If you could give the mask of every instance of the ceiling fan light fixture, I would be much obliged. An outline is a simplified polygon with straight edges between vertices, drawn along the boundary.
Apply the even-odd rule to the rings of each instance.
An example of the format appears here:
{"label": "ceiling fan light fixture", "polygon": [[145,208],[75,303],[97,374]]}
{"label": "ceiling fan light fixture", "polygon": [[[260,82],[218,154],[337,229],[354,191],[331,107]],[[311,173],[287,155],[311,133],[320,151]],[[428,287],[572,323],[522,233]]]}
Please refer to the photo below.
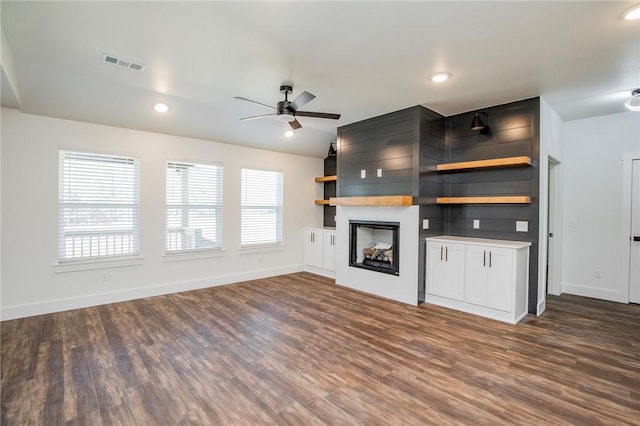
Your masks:
{"label": "ceiling fan light fixture", "polygon": [[640,19],[640,5],[637,5],[625,13],[624,18],[626,20],[635,20]]}
{"label": "ceiling fan light fixture", "polygon": [[283,112],[276,115],[277,119],[284,122],[291,122],[295,120],[296,119],[294,114],[290,112]]}
{"label": "ceiling fan light fixture", "polygon": [[639,112],[640,110],[640,89],[637,89],[632,92],[631,97],[628,98],[625,103],[625,107],[630,110],[632,111]]}

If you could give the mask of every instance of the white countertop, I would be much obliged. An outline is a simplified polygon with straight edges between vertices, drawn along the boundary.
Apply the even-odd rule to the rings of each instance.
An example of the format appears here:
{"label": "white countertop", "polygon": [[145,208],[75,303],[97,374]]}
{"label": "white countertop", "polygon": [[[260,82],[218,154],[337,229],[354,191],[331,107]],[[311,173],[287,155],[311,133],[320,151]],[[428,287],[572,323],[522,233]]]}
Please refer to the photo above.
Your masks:
{"label": "white countertop", "polygon": [[531,242],[504,240],[477,238],[453,236],[446,236],[442,236],[426,238],[426,241],[431,241],[449,243],[461,243],[473,245],[478,245],[499,247],[506,248],[519,249],[528,247],[532,245]]}

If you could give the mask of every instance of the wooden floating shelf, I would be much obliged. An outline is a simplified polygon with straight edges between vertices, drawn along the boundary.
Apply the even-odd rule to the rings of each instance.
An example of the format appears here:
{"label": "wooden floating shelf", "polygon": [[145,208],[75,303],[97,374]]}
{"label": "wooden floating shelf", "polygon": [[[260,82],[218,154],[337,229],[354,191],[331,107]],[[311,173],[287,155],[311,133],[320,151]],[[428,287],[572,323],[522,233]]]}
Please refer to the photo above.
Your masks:
{"label": "wooden floating shelf", "polygon": [[330,198],[329,203],[332,206],[409,206],[413,205],[413,197],[408,195],[403,195],[401,196],[380,196],[358,197],[334,197]]}
{"label": "wooden floating shelf", "polygon": [[436,171],[457,171],[475,169],[485,169],[505,167],[527,166],[532,164],[532,159],[528,156],[518,156],[516,157],[510,157],[461,162],[454,163],[440,164],[436,166]]}
{"label": "wooden floating shelf", "polygon": [[436,203],[439,204],[531,204],[531,196],[477,196],[475,197],[440,197],[436,198]]}
{"label": "wooden floating shelf", "polygon": [[329,205],[330,203],[330,201],[328,200],[316,200],[314,201],[315,205]]}
{"label": "wooden floating shelf", "polygon": [[315,182],[321,183],[322,182],[337,181],[337,176],[335,175],[330,175],[332,176],[327,176],[315,177]]}

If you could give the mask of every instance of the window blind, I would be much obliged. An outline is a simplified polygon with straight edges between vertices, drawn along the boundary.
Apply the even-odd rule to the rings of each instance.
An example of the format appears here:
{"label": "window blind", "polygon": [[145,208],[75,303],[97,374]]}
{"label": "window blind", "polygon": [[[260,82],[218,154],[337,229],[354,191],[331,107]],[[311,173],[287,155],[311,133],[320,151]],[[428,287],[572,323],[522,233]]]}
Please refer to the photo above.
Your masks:
{"label": "window blind", "polygon": [[65,151],[60,150],[59,155],[59,256],[61,260],[137,254],[139,250],[139,160],[132,158]]}
{"label": "window blind", "polygon": [[282,217],[283,195],[283,173],[277,172],[242,168],[241,173],[241,246],[250,246],[266,244],[276,244],[282,242]]}
{"label": "window blind", "polygon": [[199,164],[179,162],[168,162],[166,172],[166,219],[167,223],[166,246],[166,253],[190,250],[215,249],[222,247],[222,204],[223,179],[222,164]]}

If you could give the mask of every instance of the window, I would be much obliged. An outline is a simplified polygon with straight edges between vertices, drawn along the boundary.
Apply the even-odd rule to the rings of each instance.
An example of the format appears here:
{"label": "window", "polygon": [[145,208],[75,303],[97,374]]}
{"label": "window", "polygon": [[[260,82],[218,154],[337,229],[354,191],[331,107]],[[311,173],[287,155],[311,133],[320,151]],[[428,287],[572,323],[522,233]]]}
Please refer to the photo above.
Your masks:
{"label": "window", "polygon": [[59,259],[63,260],[139,254],[139,160],[131,158],[65,151],[59,151]]}
{"label": "window", "polygon": [[222,166],[218,164],[195,164],[179,162],[168,162],[166,172],[166,218],[167,222],[166,249],[167,253],[191,250],[218,249],[222,247]]}
{"label": "window", "polygon": [[282,240],[283,173],[278,172],[249,169],[242,169],[241,174],[241,246],[251,246],[267,244],[280,244]]}

